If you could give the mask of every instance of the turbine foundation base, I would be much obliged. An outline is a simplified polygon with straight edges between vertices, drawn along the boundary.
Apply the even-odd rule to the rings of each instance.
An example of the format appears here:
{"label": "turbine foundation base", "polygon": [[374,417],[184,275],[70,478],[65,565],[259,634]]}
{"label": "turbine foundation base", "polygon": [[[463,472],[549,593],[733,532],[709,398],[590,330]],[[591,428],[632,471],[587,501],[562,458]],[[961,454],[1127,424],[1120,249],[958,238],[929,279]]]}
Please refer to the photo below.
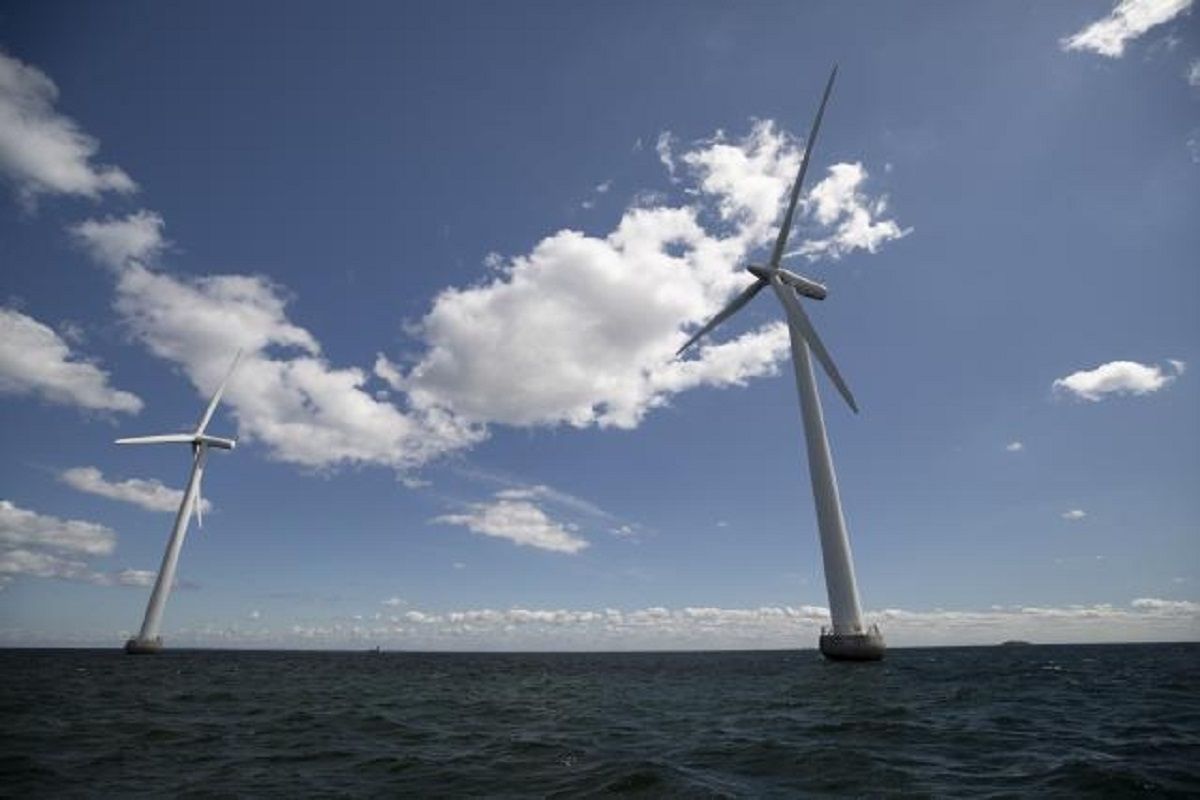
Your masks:
{"label": "turbine foundation base", "polygon": [[148,640],[143,640],[136,638],[132,638],[126,641],[124,649],[126,654],[132,655],[159,654],[162,650],[163,646],[161,637],[155,637],[154,639]]}
{"label": "turbine foundation base", "polygon": [[886,648],[883,637],[877,626],[873,626],[864,633],[841,634],[826,630],[822,631],[819,641],[819,650],[825,658],[837,661],[882,661]]}

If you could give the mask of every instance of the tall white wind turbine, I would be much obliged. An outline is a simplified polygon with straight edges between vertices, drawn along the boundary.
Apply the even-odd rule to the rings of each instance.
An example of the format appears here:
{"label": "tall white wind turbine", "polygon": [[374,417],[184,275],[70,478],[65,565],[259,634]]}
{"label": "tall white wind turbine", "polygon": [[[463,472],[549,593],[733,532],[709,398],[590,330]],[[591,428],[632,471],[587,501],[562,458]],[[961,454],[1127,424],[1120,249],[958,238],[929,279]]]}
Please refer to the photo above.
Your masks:
{"label": "tall white wind turbine", "polygon": [[800,297],[822,300],[828,295],[825,286],[780,267],[806,171],[837,70],[833,67],[808,138],[799,171],[791,191],[789,204],[767,266],[752,265],[747,268],[757,279],[689,339],[677,352],[677,356],[743,307],[768,285],[782,303],[787,318],[795,374],[803,420],[812,488],[815,502],[832,626],[823,630],[818,645],[827,658],[843,660],[879,660],[886,647],[877,626],[864,628],[850,547],[811,359],[814,354],[833,383],[853,411],[858,412],[857,403],[801,305]]}
{"label": "tall white wind turbine", "polygon": [[139,634],[125,643],[125,651],[130,654],[150,654],[162,651],[162,640],[159,632],[165,604],[173,584],[180,553],[193,509],[196,513],[198,522],[202,528],[202,511],[201,482],[207,453],[210,448],[233,450],[236,445],[236,440],[208,435],[206,431],[228,382],[243,355],[239,349],[228,372],[207,406],[194,432],[190,433],[155,435],[117,439],[116,444],[150,444],[183,443],[192,446],[192,467],[183,498],[175,519],[173,530],[162,561]]}

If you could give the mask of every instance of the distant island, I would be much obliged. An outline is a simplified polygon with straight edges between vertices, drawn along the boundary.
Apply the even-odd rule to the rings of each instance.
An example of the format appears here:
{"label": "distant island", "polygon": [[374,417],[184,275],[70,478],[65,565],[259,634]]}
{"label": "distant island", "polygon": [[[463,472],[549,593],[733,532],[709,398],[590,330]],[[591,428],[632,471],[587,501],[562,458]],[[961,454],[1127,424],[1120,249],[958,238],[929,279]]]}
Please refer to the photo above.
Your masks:
{"label": "distant island", "polygon": [[1028,646],[1032,644],[1031,642],[1023,640],[1007,640],[1003,642],[998,645],[1002,647],[1023,646]]}

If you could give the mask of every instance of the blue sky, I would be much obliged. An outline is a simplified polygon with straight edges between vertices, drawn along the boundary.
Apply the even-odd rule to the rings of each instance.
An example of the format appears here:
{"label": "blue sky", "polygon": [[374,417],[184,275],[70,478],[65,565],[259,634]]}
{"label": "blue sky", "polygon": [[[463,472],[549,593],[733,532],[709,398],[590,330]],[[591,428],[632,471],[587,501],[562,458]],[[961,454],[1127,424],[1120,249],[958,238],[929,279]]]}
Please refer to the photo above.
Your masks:
{"label": "blue sky", "polygon": [[863,408],[856,417],[821,383],[866,614],[895,644],[1176,639],[1200,636],[1200,424],[1196,378],[1200,180],[1200,16],[1182,0],[1110,3],[362,4],[335,12],[325,4],[16,3],[0,15],[0,431],[0,642],[114,645],[138,625],[189,463],[183,448],[116,448],[115,437],[187,429],[239,346],[248,351],[211,431],[239,436],[238,450],[209,459],[205,528],[190,531],[163,631],[169,645],[457,648],[789,647],[813,645],[826,601],[796,400],[777,303],[761,297],[684,363],[670,353],[749,279],[741,266],[766,254],[829,65],[841,65],[787,263],[829,285],[829,299],[808,308]]}

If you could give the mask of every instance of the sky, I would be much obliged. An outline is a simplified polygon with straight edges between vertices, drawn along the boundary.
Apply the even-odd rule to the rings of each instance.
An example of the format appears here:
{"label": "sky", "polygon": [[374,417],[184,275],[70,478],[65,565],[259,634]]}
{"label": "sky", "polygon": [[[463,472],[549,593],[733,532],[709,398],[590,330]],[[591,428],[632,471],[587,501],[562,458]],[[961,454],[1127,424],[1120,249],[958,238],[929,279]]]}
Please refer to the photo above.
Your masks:
{"label": "sky", "polygon": [[751,280],[743,267],[766,260],[826,76],[840,65],[784,264],[829,286],[828,299],[805,306],[858,400],[858,415],[818,376],[865,612],[892,645],[986,644],[1013,638],[1067,642],[1200,639],[1200,351],[1200,14],[1189,0],[1002,3],[353,3],[7,3],[0,15],[0,646],[117,646],[138,627],[190,465],[184,446],[116,447],[117,437],[190,430],[239,347],[245,354],[209,430],[239,439],[236,451],[212,453],[204,479],[204,527],[190,529],[162,630],[168,646],[504,650],[812,647],[828,612],[794,381],[780,307],[765,293],[682,360],[673,351]]}

